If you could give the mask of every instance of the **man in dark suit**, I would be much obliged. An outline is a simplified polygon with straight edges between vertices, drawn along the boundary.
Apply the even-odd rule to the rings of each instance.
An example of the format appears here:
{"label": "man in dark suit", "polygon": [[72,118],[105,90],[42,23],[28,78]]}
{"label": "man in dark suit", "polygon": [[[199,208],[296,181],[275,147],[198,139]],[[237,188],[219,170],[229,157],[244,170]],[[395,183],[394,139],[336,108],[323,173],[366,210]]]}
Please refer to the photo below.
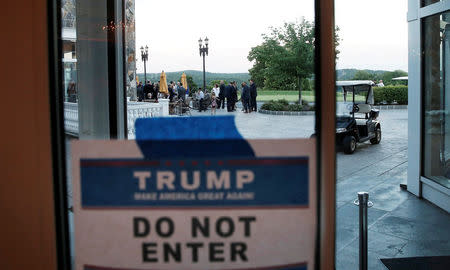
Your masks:
{"label": "man in dark suit", "polygon": [[256,112],[257,110],[257,105],[256,101],[257,93],[257,89],[256,84],[255,84],[253,79],[250,79],[250,111],[252,111],[252,110]]}
{"label": "man in dark suit", "polygon": [[183,100],[183,102],[185,101],[186,91],[186,90],[180,82],[176,83],[178,84],[178,98],[182,100]]}
{"label": "man in dark suit", "polygon": [[153,93],[153,85],[152,85],[150,80],[148,80],[146,84],[144,86],[144,99],[148,99],[150,98],[150,94]]}
{"label": "man in dark suit", "polygon": [[168,84],[169,100],[171,103],[173,100],[174,95],[175,97],[175,93],[173,87],[174,87],[173,82],[174,81],[170,81],[169,86]]}
{"label": "man in dark suit", "polygon": [[234,107],[233,100],[233,90],[234,88],[231,81],[228,86],[225,87],[225,94],[227,105],[227,110],[228,112],[232,112]]}
{"label": "man in dark suit", "polygon": [[155,83],[153,87],[153,91],[151,95],[152,95],[152,99],[155,99],[155,102],[158,103],[159,86],[159,82]]}
{"label": "man in dark suit", "polygon": [[244,109],[244,113],[251,113],[252,110],[250,106],[250,89],[247,85],[246,82],[243,82],[242,85],[242,91],[241,98],[243,105]]}
{"label": "man in dark suit", "polygon": [[144,87],[142,84],[142,82],[138,82],[140,83],[137,86],[137,93],[138,101],[143,101],[144,97],[144,91],[143,87]]}
{"label": "man in dark suit", "polygon": [[221,80],[220,83],[220,90],[218,98],[218,108],[222,107],[223,110],[225,106],[225,85],[223,80]]}
{"label": "man in dark suit", "polygon": [[232,87],[232,93],[233,107],[233,111],[237,110],[236,109],[236,104],[238,100],[237,90],[237,86],[235,81],[233,81],[232,85],[233,89]]}

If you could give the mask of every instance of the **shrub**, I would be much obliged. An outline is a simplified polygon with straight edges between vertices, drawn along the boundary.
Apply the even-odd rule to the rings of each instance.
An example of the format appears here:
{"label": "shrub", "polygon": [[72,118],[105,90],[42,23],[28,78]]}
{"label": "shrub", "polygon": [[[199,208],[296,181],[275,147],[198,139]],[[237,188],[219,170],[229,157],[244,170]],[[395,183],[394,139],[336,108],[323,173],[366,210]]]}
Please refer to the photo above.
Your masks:
{"label": "shrub", "polygon": [[408,87],[406,86],[388,86],[384,87],[374,87],[374,96],[375,104],[381,104],[383,103],[392,104],[396,102],[399,104],[403,105],[407,105],[408,103]]}
{"label": "shrub", "polygon": [[300,111],[302,110],[302,106],[298,104],[290,104],[287,106],[287,110],[290,111]]}
{"label": "shrub", "polygon": [[276,111],[301,111],[303,108],[303,106],[298,104],[288,104],[290,103],[286,100],[282,99],[283,100],[278,100],[276,101],[272,100],[263,104],[261,107],[261,109],[265,110]]}
{"label": "shrub", "polygon": [[279,100],[276,102],[285,106],[288,106],[289,104],[289,103],[286,99],[283,99]]}
{"label": "shrub", "polygon": [[272,105],[274,104],[270,101],[266,103],[264,103],[261,107],[261,109],[266,110],[272,110]]}

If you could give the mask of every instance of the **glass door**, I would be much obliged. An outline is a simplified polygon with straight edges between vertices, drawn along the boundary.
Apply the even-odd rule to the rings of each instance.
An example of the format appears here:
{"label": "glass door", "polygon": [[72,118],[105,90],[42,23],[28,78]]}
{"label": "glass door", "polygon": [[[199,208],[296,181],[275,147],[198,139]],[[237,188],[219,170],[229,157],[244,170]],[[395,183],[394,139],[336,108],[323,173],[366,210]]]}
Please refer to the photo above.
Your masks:
{"label": "glass door", "polygon": [[[322,140],[335,141],[320,135],[326,121],[334,121],[329,115],[328,107],[321,107],[321,100],[333,100],[335,95],[329,86],[333,84],[333,72],[328,72],[329,68],[321,70],[319,62],[322,49],[334,53],[329,47],[334,33],[318,31],[318,18],[327,18],[326,23],[332,25],[330,1],[287,1],[283,3],[266,2],[255,5],[250,1],[230,1],[227,7],[207,1],[182,1],[104,0],[100,1],[78,0],[60,0],[61,14],[61,43],[63,68],[62,88],[64,92],[64,115],[69,216],[71,255],[73,263],[77,256],[73,247],[74,232],[72,208],[71,163],[71,140],[89,140],[136,139],[135,121],[140,118],[171,117],[181,119],[210,116],[222,122],[223,116],[232,116],[237,130],[244,139],[289,139],[317,137]],[[326,173],[328,180],[326,194],[334,194],[334,173]],[[328,159],[333,167],[334,151],[330,152],[320,149]],[[330,212],[326,220],[334,227],[334,214]],[[334,66],[334,57],[327,57],[328,68]],[[334,205],[333,195],[326,195],[328,205]],[[332,229],[327,231],[327,240],[334,233]],[[321,76],[327,77],[326,83],[320,82]],[[316,112],[323,108],[322,119]],[[320,5],[328,7],[319,12]]]}

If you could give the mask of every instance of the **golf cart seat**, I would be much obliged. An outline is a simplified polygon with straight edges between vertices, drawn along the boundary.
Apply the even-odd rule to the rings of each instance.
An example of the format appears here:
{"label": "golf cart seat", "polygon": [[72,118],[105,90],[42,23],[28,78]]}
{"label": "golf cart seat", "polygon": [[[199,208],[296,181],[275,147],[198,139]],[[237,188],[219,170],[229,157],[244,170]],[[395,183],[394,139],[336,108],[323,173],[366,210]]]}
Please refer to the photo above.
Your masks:
{"label": "golf cart seat", "polygon": [[366,104],[362,103],[364,104],[357,104],[357,105],[359,109],[358,113],[370,113],[372,109],[371,105],[370,104]]}
{"label": "golf cart seat", "polygon": [[362,126],[366,125],[368,120],[366,119],[355,119],[357,126]]}

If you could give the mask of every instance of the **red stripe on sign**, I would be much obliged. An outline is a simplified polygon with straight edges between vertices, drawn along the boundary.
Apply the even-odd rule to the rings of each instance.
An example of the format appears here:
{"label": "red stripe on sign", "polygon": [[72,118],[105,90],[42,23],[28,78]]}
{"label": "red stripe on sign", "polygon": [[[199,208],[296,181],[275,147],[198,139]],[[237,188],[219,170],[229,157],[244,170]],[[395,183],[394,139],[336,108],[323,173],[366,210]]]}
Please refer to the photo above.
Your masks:
{"label": "red stripe on sign", "polygon": [[118,206],[106,207],[85,206],[81,208],[84,210],[248,210],[246,209],[252,210],[271,209],[275,210],[292,209],[307,209],[310,207],[307,205],[302,205],[300,206],[223,206],[225,207],[217,206],[209,206],[211,207],[206,206],[198,207],[194,206],[190,207],[191,206],[183,207],[178,206],[170,207],[172,206],[156,207],[158,206],[152,207],[148,206],[136,207],[122,207]]}
{"label": "red stripe on sign", "polygon": [[[289,268],[299,267],[303,267],[307,265],[307,263],[305,262],[301,262],[299,263],[281,265],[265,267],[244,268],[243,268],[221,269],[224,270],[279,270]],[[140,269],[134,268],[122,268],[106,267],[90,265],[84,265],[84,268],[87,268],[95,270],[159,270],[155,268]]]}
{"label": "red stripe on sign", "polygon": [[289,159],[285,160],[273,159],[265,159],[263,160],[228,160],[227,163],[229,165],[294,165],[307,164],[309,160],[305,159]]}
{"label": "red stripe on sign", "polygon": [[111,166],[116,167],[120,167],[141,166],[160,166],[160,162],[158,161],[148,161],[144,160],[140,161],[139,160],[135,161],[105,161],[85,160],[81,160],[80,162],[80,166],[85,167],[111,167]]}

